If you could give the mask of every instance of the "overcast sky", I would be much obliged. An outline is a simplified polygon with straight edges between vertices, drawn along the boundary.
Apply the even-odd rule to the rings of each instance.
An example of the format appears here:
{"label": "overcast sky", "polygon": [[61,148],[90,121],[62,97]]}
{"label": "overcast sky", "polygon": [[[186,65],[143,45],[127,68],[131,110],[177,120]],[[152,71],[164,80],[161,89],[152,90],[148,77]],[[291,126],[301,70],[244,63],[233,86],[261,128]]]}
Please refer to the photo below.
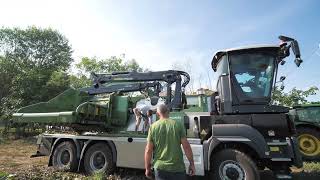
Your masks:
{"label": "overcast sky", "polygon": [[[33,25],[40,27],[50,27],[57,30],[68,38],[74,51],[74,58],[76,62],[83,56],[104,58],[125,53],[128,59],[134,58],[144,67],[153,70],[163,70],[172,68],[174,64],[189,64],[191,73],[197,86],[213,86],[208,81],[209,77],[214,77],[210,64],[214,52],[221,49],[253,44],[278,44],[278,35],[282,34],[296,38],[300,44],[302,57],[305,61],[299,69],[294,66],[293,57],[287,60],[287,64],[280,69],[282,74],[287,75],[286,84],[286,90],[296,87],[302,89],[315,85],[320,87],[320,52],[319,48],[320,36],[320,1],[315,0],[295,1],[278,0],[262,2],[248,0],[236,1],[191,1],[185,0],[177,1],[109,0],[79,0],[75,1],[59,0],[46,1],[42,0],[20,0],[0,0],[0,26],[9,27],[20,27],[24,28]],[[320,100],[320,95],[316,95],[312,100]]]}

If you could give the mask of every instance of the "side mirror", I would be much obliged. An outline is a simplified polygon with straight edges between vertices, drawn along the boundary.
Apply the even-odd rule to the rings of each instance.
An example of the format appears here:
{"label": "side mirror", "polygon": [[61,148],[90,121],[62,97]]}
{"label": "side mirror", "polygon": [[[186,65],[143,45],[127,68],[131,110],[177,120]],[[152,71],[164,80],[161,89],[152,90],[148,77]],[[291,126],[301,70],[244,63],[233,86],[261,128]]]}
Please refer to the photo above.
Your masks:
{"label": "side mirror", "polygon": [[[294,61],[298,68],[299,66],[300,68],[300,64],[304,61],[301,58],[301,56],[298,42],[294,39],[289,37],[283,36],[279,36],[279,39],[284,42],[284,43],[281,48],[284,50],[283,55],[284,53],[284,57],[286,57],[290,55],[289,48],[290,50],[290,46],[292,50],[295,55],[295,59]],[[286,47],[286,42],[290,42],[291,43],[287,46]]]}
{"label": "side mirror", "polygon": [[285,76],[281,76],[280,79],[281,83],[282,82],[287,78]]}
{"label": "side mirror", "polygon": [[285,86],[284,85],[284,80],[287,78],[285,76],[281,76],[279,81],[275,83],[281,83],[280,88],[280,90],[284,90]]}
{"label": "side mirror", "polygon": [[287,62],[283,60],[282,60],[280,64],[283,65]]}
{"label": "side mirror", "polygon": [[294,61],[298,68],[300,65],[303,61],[302,61],[299,47],[298,43],[295,39],[294,42],[293,40],[291,44],[292,46],[292,51],[294,52],[295,56],[296,57]]}
{"label": "side mirror", "polygon": [[296,58],[294,61],[298,68],[299,66],[300,68],[300,64],[304,61],[300,58]]}

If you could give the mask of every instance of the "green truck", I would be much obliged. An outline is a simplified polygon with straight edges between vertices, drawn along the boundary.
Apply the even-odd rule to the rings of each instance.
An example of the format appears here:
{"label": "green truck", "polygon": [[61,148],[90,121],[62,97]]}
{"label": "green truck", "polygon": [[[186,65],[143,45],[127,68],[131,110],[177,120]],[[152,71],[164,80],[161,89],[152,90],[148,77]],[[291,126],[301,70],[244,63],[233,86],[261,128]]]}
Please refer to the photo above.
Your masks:
{"label": "green truck", "polygon": [[[293,51],[296,65],[300,66],[301,61],[298,42],[294,39],[280,35],[281,45],[260,45],[221,50],[214,54],[211,63],[212,68],[215,73],[215,85],[216,91],[209,98],[201,93],[195,98],[186,96],[184,90],[190,79],[188,73],[174,70],[153,72],[117,72],[109,74],[93,74],[93,86],[79,90],[70,90],[47,102],[22,108],[13,115],[13,123],[19,124],[30,123],[46,123],[51,126],[64,127],[75,129],[79,134],[62,132],[58,133],[45,133],[40,135],[37,142],[38,150],[35,156],[49,156],[49,166],[66,169],[72,171],[83,171],[90,173],[99,171],[110,172],[116,167],[144,169],[144,151],[147,139],[146,134],[134,132],[135,121],[132,109],[143,103],[151,107],[156,107],[158,103],[165,103],[170,109],[170,118],[184,124],[187,137],[192,149],[196,168],[195,174],[199,176],[209,176],[213,179],[221,180],[228,179],[260,180],[259,170],[263,170],[267,167],[273,171],[276,178],[281,179],[291,178],[290,166],[302,167],[302,162],[295,135],[295,127],[293,122],[288,116],[288,108],[271,104],[271,93],[274,86],[279,64],[283,66],[285,58],[289,56],[289,50]],[[188,167],[188,160],[184,156],[186,167]],[[188,100],[193,99],[193,103],[188,104]]]}
{"label": "green truck", "polygon": [[290,117],[294,120],[296,126],[298,138],[299,147],[303,158],[306,160],[314,160],[319,161],[320,159],[320,104],[307,104],[305,105],[298,105],[293,107],[289,112]]}

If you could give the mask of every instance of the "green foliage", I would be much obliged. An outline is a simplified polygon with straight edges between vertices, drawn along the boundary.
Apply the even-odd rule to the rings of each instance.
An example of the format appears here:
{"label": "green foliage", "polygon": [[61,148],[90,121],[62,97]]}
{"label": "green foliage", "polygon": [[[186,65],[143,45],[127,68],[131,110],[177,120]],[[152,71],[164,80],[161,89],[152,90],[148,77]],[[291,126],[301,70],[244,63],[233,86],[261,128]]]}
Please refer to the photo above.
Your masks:
{"label": "green foliage", "polygon": [[71,75],[69,76],[70,84],[71,87],[78,88],[86,87],[92,85],[92,82],[87,76],[79,74],[80,75]]}
{"label": "green foliage", "polygon": [[60,70],[65,70],[69,68],[71,62],[73,61],[71,57],[72,51],[67,39],[57,31],[50,29],[43,29],[34,27],[30,27],[26,29],[12,28],[4,28],[0,29],[0,43],[1,47],[0,52],[7,58],[14,60],[21,66],[25,68],[36,68],[39,70],[46,70],[48,74],[53,71]]}
{"label": "green foliage", "polygon": [[47,82],[43,90],[47,93],[44,93],[45,99],[50,99],[61,93],[63,91],[69,88],[70,84],[70,79],[68,74],[64,72],[60,71],[56,71],[52,73],[50,78]]}
{"label": "green foliage", "polygon": [[94,57],[94,58],[83,57],[80,63],[76,64],[76,66],[81,72],[83,74],[94,72],[97,73],[108,73],[116,71],[140,71],[138,72],[144,71],[134,59],[126,61],[122,58],[114,56],[109,57],[111,58],[103,59],[98,59]]}
{"label": "green foliage", "polygon": [[[0,85],[3,89],[0,93],[0,118],[5,119],[10,116],[11,112],[21,106],[47,100],[55,96],[58,91],[60,92],[65,89],[66,83],[62,75],[58,75],[58,72],[67,70],[72,62],[72,51],[67,39],[57,31],[50,29],[43,29],[34,27],[30,27],[26,29],[12,28],[4,28],[0,29]],[[58,83],[53,84],[53,81],[61,78]]]}
{"label": "green foliage", "polygon": [[301,90],[294,88],[290,91],[289,92],[285,92],[278,87],[273,91],[272,98],[274,103],[287,106],[291,106],[299,104],[303,104],[307,102],[307,100],[306,98],[311,95],[315,95],[319,90],[318,88],[314,86],[315,87],[310,87],[310,88],[304,91],[305,90]]}
{"label": "green foliage", "polygon": [[92,82],[89,78],[89,74],[93,72],[96,73],[109,73],[117,71],[137,71],[139,72],[144,71],[134,59],[130,60],[124,60],[124,58],[113,56],[109,58],[103,59],[84,57],[81,60],[77,65],[76,63],[76,67],[78,71],[79,72],[77,76],[73,75],[70,76],[70,80],[71,86],[72,86],[76,88],[82,87],[89,86],[93,83]]}
{"label": "green foliage", "polygon": [[107,177],[105,173],[103,172],[98,172],[96,173],[95,173],[90,177],[94,180],[102,180],[107,179]]}
{"label": "green foliage", "polygon": [[9,174],[6,172],[4,172],[0,171],[0,179],[7,179],[7,178]]}

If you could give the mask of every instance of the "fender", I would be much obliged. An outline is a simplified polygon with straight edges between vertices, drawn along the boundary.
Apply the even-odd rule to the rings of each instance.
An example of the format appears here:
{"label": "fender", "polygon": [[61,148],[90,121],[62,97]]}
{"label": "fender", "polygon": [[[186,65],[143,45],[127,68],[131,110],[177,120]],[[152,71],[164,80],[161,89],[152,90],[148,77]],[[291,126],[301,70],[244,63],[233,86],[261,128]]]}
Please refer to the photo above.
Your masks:
{"label": "fender", "polygon": [[[52,156],[55,149],[57,145],[64,141],[67,141],[71,139],[63,138],[57,138],[54,142],[51,148],[51,149],[49,157],[49,161],[48,166],[52,166]],[[76,147],[77,157],[78,161],[80,157],[80,155],[81,147],[78,141],[74,139],[71,140],[74,142],[74,143]]]}
{"label": "fender", "polygon": [[80,169],[82,166],[83,165],[83,161],[84,155],[87,149],[91,145],[95,142],[103,142],[107,143],[107,144],[110,148],[112,152],[112,159],[115,160],[117,159],[117,153],[116,148],[113,142],[111,141],[101,141],[93,140],[89,140],[85,142],[83,148],[82,148],[79,160],[78,169],[76,170],[80,171]]}
{"label": "fender", "polygon": [[252,148],[258,154],[260,158],[266,158],[268,155],[269,149],[267,144],[264,138],[261,134],[260,132],[250,126],[243,124],[215,124],[213,125],[212,126],[212,137],[208,140],[210,140],[208,150],[208,154],[207,158],[208,166],[206,167],[210,167],[210,160],[212,151],[216,148],[219,144],[228,142],[228,143],[232,142],[245,144]]}

